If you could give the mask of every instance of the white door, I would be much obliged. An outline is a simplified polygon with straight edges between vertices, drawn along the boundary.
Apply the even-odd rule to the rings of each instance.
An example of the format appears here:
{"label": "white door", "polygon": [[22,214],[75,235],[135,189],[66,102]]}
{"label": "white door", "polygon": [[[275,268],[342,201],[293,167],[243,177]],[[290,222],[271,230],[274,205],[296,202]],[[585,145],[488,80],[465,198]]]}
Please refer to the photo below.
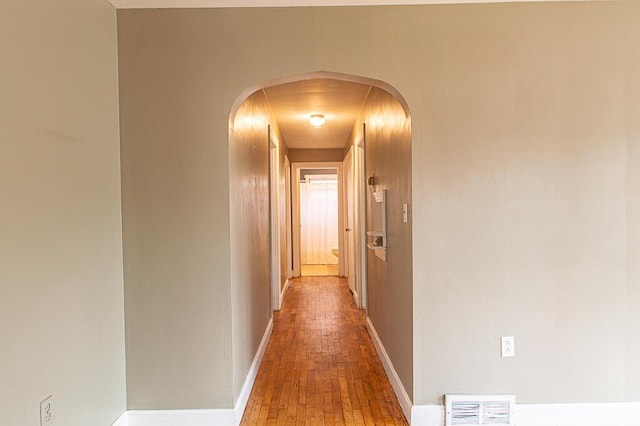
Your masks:
{"label": "white door", "polygon": [[348,285],[354,295],[356,302],[358,302],[357,287],[356,289],[357,276],[355,240],[356,231],[355,226],[355,202],[354,179],[354,165],[353,146],[348,152],[343,161],[344,168],[345,194],[345,237],[347,249],[345,255],[346,266],[345,271],[348,278]]}

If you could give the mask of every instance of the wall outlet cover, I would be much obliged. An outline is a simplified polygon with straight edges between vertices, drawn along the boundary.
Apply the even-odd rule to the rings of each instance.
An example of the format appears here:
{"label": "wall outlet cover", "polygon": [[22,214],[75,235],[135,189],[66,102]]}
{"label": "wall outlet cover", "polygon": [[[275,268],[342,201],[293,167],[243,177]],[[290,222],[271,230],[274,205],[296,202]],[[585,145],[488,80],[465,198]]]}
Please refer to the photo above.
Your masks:
{"label": "wall outlet cover", "polygon": [[40,402],[40,426],[49,426],[53,425],[54,418],[53,403],[52,395],[50,395]]}
{"label": "wall outlet cover", "polygon": [[501,356],[504,357],[514,357],[515,355],[515,343],[514,336],[502,336],[501,339]]}

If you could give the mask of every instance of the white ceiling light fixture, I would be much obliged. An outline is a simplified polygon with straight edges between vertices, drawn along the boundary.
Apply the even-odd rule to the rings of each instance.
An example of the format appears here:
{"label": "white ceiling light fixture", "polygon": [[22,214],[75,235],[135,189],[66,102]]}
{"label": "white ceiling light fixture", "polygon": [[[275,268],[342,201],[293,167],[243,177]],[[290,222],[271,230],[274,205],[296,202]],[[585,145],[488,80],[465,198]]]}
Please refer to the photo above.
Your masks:
{"label": "white ceiling light fixture", "polygon": [[320,127],[324,125],[325,121],[325,116],[321,114],[311,114],[309,120],[312,126],[316,127]]}

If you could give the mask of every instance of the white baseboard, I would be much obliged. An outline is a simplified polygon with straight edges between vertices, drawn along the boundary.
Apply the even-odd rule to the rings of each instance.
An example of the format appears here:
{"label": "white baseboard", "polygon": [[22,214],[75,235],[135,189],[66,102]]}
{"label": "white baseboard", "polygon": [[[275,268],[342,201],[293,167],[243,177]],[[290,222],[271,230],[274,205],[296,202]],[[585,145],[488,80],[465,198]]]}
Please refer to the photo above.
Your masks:
{"label": "white baseboard", "polygon": [[283,288],[280,294],[280,308],[282,308],[283,303],[285,295],[289,287],[290,283],[290,279],[287,279]]}
{"label": "white baseboard", "polygon": [[[640,403],[633,403],[586,403],[564,404],[516,404],[514,412],[515,426],[640,426]],[[443,426],[445,414],[443,405],[420,405],[413,407],[412,413],[411,424],[418,426]]]}
{"label": "white baseboard", "polygon": [[125,411],[112,425],[113,426],[128,426],[128,412]]}
{"label": "white baseboard", "polygon": [[384,347],[369,317],[367,317],[367,327],[377,352],[382,362],[383,366],[400,404],[404,414],[407,419],[411,419],[413,405]]}
{"label": "white baseboard", "polygon": [[[255,356],[240,394],[234,408],[236,422],[234,424],[239,425],[241,421],[252,389],[260,366],[273,330],[273,318],[270,318],[264,334]],[[288,279],[285,287],[285,291],[288,284]]]}
{"label": "white baseboard", "polygon": [[112,426],[236,426],[240,424],[258,371],[273,329],[273,320],[270,319],[239,396],[233,409],[165,410],[130,410],[124,413]]}
{"label": "white baseboard", "polygon": [[235,411],[232,409],[203,409],[201,410],[131,410],[127,412],[127,419],[126,426],[231,426],[235,425]]}
{"label": "white baseboard", "polygon": [[636,426],[640,425],[640,403],[577,403],[575,404],[516,404],[515,419],[518,426]]}
{"label": "white baseboard", "polygon": [[416,426],[443,426],[445,422],[445,410],[443,405],[414,405],[412,408],[410,424]]}

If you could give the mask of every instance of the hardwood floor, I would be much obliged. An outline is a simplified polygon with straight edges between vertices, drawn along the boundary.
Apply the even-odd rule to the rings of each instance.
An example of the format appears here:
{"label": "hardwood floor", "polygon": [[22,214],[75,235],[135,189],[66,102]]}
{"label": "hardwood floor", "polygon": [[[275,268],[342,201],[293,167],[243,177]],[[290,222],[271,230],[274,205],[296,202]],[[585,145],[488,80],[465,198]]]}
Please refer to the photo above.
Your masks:
{"label": "hardwood floor", "polygon": [[273,332],[260,368],[242,420],[242,425],[408,425],[366,329],[364,312],[357,309],[345,279],[336,277],[303,277],[293,280],[286,295],[282,310],[275,313]]}
{"label": "hardwood floor", "polygon": [[322,265],[314,264],[302,264],[301,267],[301,275],[305,277],[312,276],[337,276],[339,272],[338,264],[320,264]]}

